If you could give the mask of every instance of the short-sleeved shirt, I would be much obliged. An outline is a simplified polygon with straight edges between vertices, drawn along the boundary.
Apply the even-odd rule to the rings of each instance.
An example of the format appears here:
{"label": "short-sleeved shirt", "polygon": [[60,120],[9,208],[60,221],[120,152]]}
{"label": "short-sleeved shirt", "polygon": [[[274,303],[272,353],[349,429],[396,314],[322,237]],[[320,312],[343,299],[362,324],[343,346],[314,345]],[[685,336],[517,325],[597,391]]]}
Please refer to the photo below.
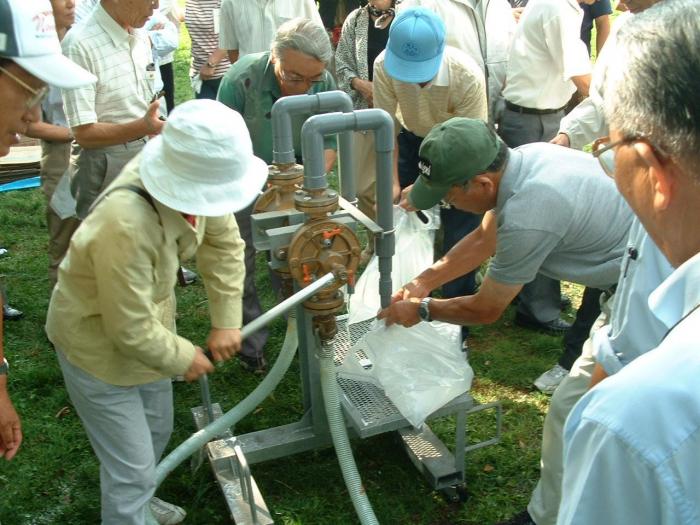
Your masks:
{"label": "short-sleeved shirt", "polygon": [[617,190],[612,179],[605,175],[596,159],[589,154],[545,143],[524,145],[511,151],[500,183],[496,208],[497,222],[497,249],[488,271],[489,277],[504,284],[521,285],[531,282],[539,272],[556,280],[565,280],[596,288],[609,288],[617,282],[622,258],[632,220],[632,212]]}
{"label": "short-sleeved shirt", "polygon": [[98,122],[123,124],[143,117],[155,92],[156,73],[147,32],[141,29],[124,30],[101,6],[97,5],[88,17],[69,31],[62,42],[63,53],[70,59],[97,77],[97,84],[62,91],[68,125],[74,127]]}
{"label": "short-sleeved shirt", "polygon": [[484,120],[488,120],[485,80],[482,70],[474,60],[456,48],[446,46],[438,73],[432,81],[422,88],[419,84],[402,82],[389,76],[384,67],[385,50],[375,59],[373,83],[374,106],[384,110],[394,117],[397,124],[418,136],[425,137],[432,127],[455,117],[464,117]]}
{"label": "short-sleeved shirt", "polygon": [[[191,37],[191,59],[190,76],[194,76],[207,62],[211,53],[219,49],[220,14],[221,0],[187,0],[185,8],[185,24]],[[226,55],[216,66],[213,78],[219,78],[223,76],[231,64]]]}
{"label": "short-sleeved shirt", "polygon": [[250,54],[268,51],[278,28],[285,22],[297,17],[311,19],[323,28],[323,23],[314,0],[223,0],[221,3],[220,48],[230,50],[238,50],[240,57]]}
{"label": "short-sleeved shirt", "polygon": [[583,16],[581,28],[581,39],[587,47],[589,55],[591,51],[591,44],[592,30],[595,19],[599,18],[599,17],[612,14],[612,8],[610,0],[596,0],[595,4],[581,4],[580,6],[583,12]]}
{"label": "short-sleeved shirt", "polygon": [[[272,136],[271,111],[274,104],[282,95],[274,70],[274,66],[270,61],[270,52],[247,55],[239,59],[229,70],[223,78],[218,91],[218,100],[240,113],[243,117],[251,137],[255,155],[271,164],[273,151]],[[301,127],[310,114],[293,115],[292,122],[294,147],[298,159],[301,154]],[[312,85],[309,95],[336,89],[335,82],[328,71],[324,71],[322,81]],[[325,149],[336,149],[336,136],[332,135],[324,138]]]}
{"label": "short-sleeved shirt", "polygon": [[557,109],[563,107],[577,89],[570,78],[591,73],[590,58],[583,43],[580,39],[582,12],[576,0],[530,0],[525,9],[517,26],[511,47],[508,62],[505,88],[503,94],[507,101],[521,106],[538,109]]}
{"label": "short-sleeved shirt", "polygon": [[646,525],[668,524],[693,525],[700,523],[700,480],[697,462],[700,455],[700,390],[697,385],[700,374],[700,353],[698,349],[700,328],[700,254],[696,254],[675,270],[650,296],[647,307],[664,326],[667,334],[657,347],[636,359],[622,370],[587,392],[573,408],[566,422],[564,433],[564,470],[562,484],[562,498],[557,524],[562,525],[603,523]]}

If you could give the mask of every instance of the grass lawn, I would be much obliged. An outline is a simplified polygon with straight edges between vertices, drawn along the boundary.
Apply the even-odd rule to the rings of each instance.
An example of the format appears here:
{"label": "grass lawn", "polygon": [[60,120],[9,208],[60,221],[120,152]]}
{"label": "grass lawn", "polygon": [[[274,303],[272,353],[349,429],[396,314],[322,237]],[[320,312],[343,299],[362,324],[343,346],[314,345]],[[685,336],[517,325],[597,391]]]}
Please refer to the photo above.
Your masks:
{"label": "grass lawn", "polygon": [[[47,242],[43,195],[37,190],[0,194],[0,244],[10,250],[10,255],[0,259],[0,274],[4,274],[12,305],[25,311],[24,320],[5,324],[5,352],[12,365],[9,389],[22,418],[25,440],[17,458],[9,463],[0,460],[0,520],[4,525],[39,524],[93,524],[99,522],[99,468],[77,416],[69,402],[53,351],[42,330],[48,303]],[[541,429],[549,398],[533,390],[532,381],[557,361],[562,340],[515,328],[511,323],[513,312],[508,312],[496,325],[474,328],[471,339],[471,363],[476,373],[472,393],[481,403],[501,399],[504,409],[503,442],[467,455],[468,500],[463,503],[449,503],[428,488],[391,433],[354,443],[354,450],[361,475],[380,522],[387,524],[460,524],[489,525],[523,510],[537,479]],[[333,450],[322,450],[253,466],[253,474],[278,524],[348,524],[357,523]],[[193,474],[185,463],[164,482],[158,496],[187,508],[187,523],[207,525],[230,523],[222,495],[207,466]],[[295,421],[302,415],[297,362],[271,397],[237,426],[240,433]],[[199,284],[178,291],[179,333],[202,345],[209,329],[204,288]],[[211,378],[213,398],[228,410],[250,392],[258,381],[233,362],[223,365]],[[188,409],[199,404],[198,386],[178,383],[174,386],[176,410],[175,432],[170,446],[176,446],[194,430]],[[183,33],[183,46],[177,54],[177,101],[190,99],[187,69],[189,42]],[[494,432],[491,416],[475,416],[469,420],[469,437],[473,442]],[[274,323],[267,353],[271,360],[277,356],[284,330],[284,321]],[[453,440],[454,421],[445,417],[431,426],[449,445]],[[258,278],[266,307],[273,305],[266,271],[259,271]],[[579,288],[568,286],[567,292],[578,300]]]}

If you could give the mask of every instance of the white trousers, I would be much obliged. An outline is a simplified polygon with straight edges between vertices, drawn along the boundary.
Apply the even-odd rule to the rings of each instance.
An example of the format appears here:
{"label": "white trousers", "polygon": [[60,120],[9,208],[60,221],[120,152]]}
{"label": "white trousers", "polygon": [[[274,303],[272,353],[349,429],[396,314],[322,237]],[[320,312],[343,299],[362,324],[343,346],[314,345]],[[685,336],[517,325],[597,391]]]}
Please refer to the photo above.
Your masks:
{"label": "white trousers", "polygon": [[82,422],[94,451],[100,462],[101,516],[103,525],[144,525],[147,507],[155,491],[155,467],[169,440],[173,427],[173,401],[171,380],[167,379],[147,384],[127,387],[108,384],[69,363],[61,351],[56,349],[59,362],[70,398]]}

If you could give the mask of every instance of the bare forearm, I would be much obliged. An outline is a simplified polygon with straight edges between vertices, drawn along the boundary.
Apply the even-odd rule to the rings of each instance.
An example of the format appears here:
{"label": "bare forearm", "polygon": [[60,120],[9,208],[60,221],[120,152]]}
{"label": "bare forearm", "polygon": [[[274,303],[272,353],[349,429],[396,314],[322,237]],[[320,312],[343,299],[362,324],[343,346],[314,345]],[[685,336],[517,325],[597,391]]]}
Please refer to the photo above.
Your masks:
{"label": "bare forearm", "polygon": [[150,133],[144,119],[138,119],[124,124],[102,123],[95,123],[73,128],[74,135],[81,147],[88,149],[92,149],[110,146],[130,142],[144,137]]}
{"label": "bare forearm", "polygon": [[575,76],[571,78],[572,82],[574,83],[576,87],[578,92],[584,97],[588,97],[589,93],[590,85],[591,81],[591,77],[590,73],[585,75]]}
{"label": "bare forearm", "polygon": [[489,324],[495,322],[502,315],[502,310],[485,305],[483,301],[479,301],[477,295],[471,295],[447,299],[433,299],[430,303],[430,313],[431,319],[461,325],[474,325]]}
{"label": "bare forearm", "polygon": [[609,35],[610,31],[610,19],[609,15],[597,18],[595,22],[596,28],[596,57],[599,56],[602,49]]}
{"label": "bare forearm", "polygon": [[33,122],[28,127],[26,135],[32,138],[35,138],[50,142],[65,143],[72,141],[73,138],[69,128],[55,125],[44,122]]}
{"label": "bare forearm", "polygon": [[239,56],[239,51],[237,50],[228,50],[228,52],[227,52],[229,60],[231,64],[235,63],[238,60]]}

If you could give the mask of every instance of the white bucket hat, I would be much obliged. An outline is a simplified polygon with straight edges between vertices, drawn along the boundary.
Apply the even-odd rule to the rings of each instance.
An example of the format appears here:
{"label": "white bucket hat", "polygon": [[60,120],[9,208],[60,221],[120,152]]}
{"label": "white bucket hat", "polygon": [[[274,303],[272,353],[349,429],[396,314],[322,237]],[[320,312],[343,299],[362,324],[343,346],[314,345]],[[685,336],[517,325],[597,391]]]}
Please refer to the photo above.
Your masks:
{"label": "white bucket hat", "polygon": [[61,88],[70,89],[92,84],[98,81],[96,77],[67,58],[63,55],[56,31],[52,8],[49,0],[0,0],[0,56],[10,58],[29,73],[50,85]]}
{"label": "white bucket hat", "polygon": [[188,101],[176,107],[163,129],[162,134],[150,140],[143,149],[140,161],[140,175],[146,189],[156,200],[173,209],[187,214],[203,216],[219,216],[238,211],[248,206],[259,193],[267,179],[268,169],[265,162],[254,156],[250,136],[244,121],[240,114],[219,102],[206,99]]}

